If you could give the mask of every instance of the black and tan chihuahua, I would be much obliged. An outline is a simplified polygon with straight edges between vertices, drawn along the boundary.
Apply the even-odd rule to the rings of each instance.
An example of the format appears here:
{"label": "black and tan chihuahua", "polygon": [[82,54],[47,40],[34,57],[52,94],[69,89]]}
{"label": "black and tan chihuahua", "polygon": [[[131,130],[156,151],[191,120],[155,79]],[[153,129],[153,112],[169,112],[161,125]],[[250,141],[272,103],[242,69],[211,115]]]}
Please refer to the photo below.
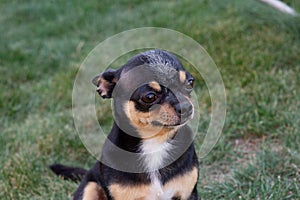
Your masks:
{"label": "black and tan chihuahua", "polygon": [[[176,56],[166,51],[156,49],[147,51],[139,54],[130,59],[126,64],[116,70],[109,69],[96,77],[91,81],[97,86],[97,91],[102,98],[113,98],[114,112],[114,125],[104,145],[101,157],[94,167],[88,171],[78,168],[67,167],[56,163],[50,167],[56,174],[68,179],[75,180],[77,176],[83,175],[80,185],[74,195],[75,200],[94,200],[198,200],[197,188],[198,170],[198,162],[194,147],[193,140],[194,135],[186,123],[193,117],[194,109],[191,99],[191,94],[194,82],[193,76],[185,70]],[[119,155],[119,148],[133,156]]]}

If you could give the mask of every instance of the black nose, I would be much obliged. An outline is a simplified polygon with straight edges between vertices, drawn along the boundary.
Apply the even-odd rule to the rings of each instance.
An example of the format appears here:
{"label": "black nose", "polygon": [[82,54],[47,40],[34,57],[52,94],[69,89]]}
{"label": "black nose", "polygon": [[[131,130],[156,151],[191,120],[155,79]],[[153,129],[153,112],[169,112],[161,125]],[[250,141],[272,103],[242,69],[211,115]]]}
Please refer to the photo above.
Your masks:
{"label": "black nose", "polygon": [[192,114],[193,110],[192,111],[193,107],[192,104],[188,102],[183,102],[185,103],[179,103],[174,106],[175,110],[178,115],[179,116],[184,117],[188,117]]}

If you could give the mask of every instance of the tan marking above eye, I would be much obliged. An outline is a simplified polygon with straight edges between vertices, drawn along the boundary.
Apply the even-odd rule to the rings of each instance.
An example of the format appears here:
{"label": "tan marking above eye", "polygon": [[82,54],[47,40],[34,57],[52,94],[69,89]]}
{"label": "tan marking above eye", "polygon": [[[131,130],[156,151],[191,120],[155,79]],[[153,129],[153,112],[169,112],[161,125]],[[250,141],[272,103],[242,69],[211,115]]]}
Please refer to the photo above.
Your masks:
{"label": "tan marking above eye", "polygon": [[186,72],[184,71],[179,71],[179,78],[182,83],[185,83],[186,79]]}
{"label": "tan marking above eye", "polygon": [[160,92],[161,90],[161,86],[159,85],[160,84],[155,81],[153,81],[149,83],[149,87],[153,88],[154,90]]}

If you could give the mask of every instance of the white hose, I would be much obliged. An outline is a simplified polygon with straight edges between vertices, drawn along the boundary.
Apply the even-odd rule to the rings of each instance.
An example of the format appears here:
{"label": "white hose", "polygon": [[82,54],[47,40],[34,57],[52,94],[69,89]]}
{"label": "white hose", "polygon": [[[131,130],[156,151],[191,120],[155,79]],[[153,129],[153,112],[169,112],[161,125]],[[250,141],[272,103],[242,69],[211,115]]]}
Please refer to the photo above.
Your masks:
{"label": "white hose", "polygon": [[284,13],[285,13],[295,16],[297,15],[296,11],[285,3],[278,0],[259,0],[262,2],[268,4],[278,10]]}

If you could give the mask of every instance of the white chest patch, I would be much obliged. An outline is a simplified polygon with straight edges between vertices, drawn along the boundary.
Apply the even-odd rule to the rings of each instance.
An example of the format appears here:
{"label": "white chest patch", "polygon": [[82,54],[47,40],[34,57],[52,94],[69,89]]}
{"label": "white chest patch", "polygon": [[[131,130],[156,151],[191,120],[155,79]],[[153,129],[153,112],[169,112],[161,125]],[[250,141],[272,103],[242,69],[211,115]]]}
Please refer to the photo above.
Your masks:
{"label": "white chest patch", "polygon": [[143,165],[148,172],[151,180],[151,189],[150,193],[151,193],[147,198],[146,200],[164,200],[171,199],[174,195],[175,191],[170,190],[166,191],[163,190],[163,187],[160,180],[160,175],[158,171],[160,168],[164,167],[164,162],[167,157],[172,156],[170,155],[170,151],[172,148],[172,144],[171,144],[167,142],[163,143],[159,143],[153,139],[149,139],[149,140],[144,141],[141,147],[141,149],[143,156],[142,161],[143,159]]}
{"label": "white chest patch", "polygon": [[146,197],[146,200],[171,200],[175,193],[175,191],[173,190],[164,190],[162,184],[161,186],[161,181],[159,180],[159,176],[160,176],[157,172],[153,172],[150,174],[151,182],[151,187],[149,196]]}
{"label": "white chest patch", "polygon": [[174,147],[170,143],[166,142],[162,143],[158,142],[154,139],[149,139],[144,141],[140,148],[141,148],[142,153],[143,167],[149,172],[154,172],[163,167],[164,161],[170,156],[171,156],[170,150]]}

